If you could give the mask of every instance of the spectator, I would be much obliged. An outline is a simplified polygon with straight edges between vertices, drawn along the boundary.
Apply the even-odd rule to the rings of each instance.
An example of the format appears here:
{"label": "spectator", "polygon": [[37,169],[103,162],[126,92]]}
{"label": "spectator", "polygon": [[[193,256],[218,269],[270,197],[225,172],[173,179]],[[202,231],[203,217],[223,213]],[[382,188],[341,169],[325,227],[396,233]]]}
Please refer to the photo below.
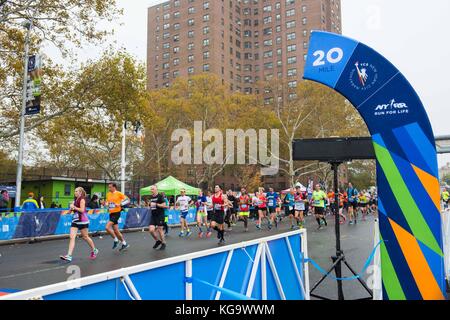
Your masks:
{"label": "spectator", "polygon": [[45,209],[46,206],[44,201],[44,197],[42,196],[40,196],[39,199],[39,208],[41,209]]}
{"label": "spectator", "polygon": [[3,212],[7,212],[8,209],[9,195],[7,191],[8,190],[2,190],[0,194],[0,214]]}
{"label": "spectator", "polygon": [[28,194],[28,198],[23,202],[22,206],[22,210],[25,211],[31,211],[38,210],[39,208],[39,206],[37,202],[34,198],[34,194],[33,192],[29,192]]}
{"label": "spectator", "polygon": [[53,208],[57,208],[57,206],[55,202],[52,202],[50,208],[55,209]]}
{"label": "spectator", "polygon": [[89,208],[94,209],[99,209],[100,207],[99,199],[97,195],[93,195],[89,204]]}

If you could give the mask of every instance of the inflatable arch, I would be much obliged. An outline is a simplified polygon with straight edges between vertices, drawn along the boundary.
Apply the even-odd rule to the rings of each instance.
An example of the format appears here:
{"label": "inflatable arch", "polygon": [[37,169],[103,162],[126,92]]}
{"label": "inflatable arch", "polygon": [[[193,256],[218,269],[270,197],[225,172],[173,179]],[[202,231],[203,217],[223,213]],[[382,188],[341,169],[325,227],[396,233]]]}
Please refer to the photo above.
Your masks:
{"label": "inflatable arch", "polygon": [[315,81],[334,89],[348,99],[357,109],[366,123],[372,137],[377,159],[377,178],[379,205],[381,248],[381,268],[383,291],[383,299],[390,300],[427,300],[446,299],[443,245],[441,228],[442,222],[437,157],[433,132],[427,114],[417,94],[405,77],[384,57],[364,44],[342,36],[326,32],[312,32],[308,56],[305,67],[304,79]]}

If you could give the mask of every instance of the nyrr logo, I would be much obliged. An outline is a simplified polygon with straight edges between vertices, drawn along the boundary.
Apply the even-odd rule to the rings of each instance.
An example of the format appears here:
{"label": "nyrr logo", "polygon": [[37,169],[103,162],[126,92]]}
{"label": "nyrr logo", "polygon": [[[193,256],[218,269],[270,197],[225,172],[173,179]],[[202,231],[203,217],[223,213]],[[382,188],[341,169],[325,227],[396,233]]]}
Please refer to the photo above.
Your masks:
{"label": "nyrr logo", "polygon": [[355,62],[355,68],[353,68],[350,74],[350,83],[353,88],[357,90],[363,91],[371,89],[378,81],[378,73],[377,68],[373,65],[369,63],[365,62]]}
{"label": "nyrr logo", "polygon": [[393,98],[389,103],[385,104],[381,104],[375,107],[374,114],[376,116],[392,115],[405,114],[409,113],[409,108],[407,104],[403,102],[399,103],[396,102]]}

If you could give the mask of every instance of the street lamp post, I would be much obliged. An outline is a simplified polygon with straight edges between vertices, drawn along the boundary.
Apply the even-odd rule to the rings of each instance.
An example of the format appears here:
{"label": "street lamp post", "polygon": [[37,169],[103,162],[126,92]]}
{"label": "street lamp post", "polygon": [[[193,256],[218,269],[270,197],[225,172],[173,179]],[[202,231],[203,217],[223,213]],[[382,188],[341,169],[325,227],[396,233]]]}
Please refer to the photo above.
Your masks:
{"label": "street lamp post", "polygon": [[121,160],[121,192],[125,194],[125,182],[126,158],[126,133],[127,125],[126,120],[123,125],[122,137],[122,141]]}
{"label": "street lamp post", "polygon": [[20,129],[19,142],[18,161],[16,181],[16,191],[15,206],[15,210],[20,207],[21,199],[22,170],[23,164],[24,133],[25,129],[25,116],[27,100],[27,91],[28,71],[29,49],[30,35],[32,27],[32,21],[26,21],[23,25],[27,30],[25,41],[25,46],[24,69],[23,86],[22,107],[20,115]]}

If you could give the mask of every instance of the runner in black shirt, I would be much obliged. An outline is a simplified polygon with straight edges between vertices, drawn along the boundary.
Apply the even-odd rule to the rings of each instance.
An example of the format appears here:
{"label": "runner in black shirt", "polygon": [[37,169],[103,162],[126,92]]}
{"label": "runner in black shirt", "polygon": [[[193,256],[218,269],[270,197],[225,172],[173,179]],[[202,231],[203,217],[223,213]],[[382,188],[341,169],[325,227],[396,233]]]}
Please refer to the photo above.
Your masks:
{"label": "runner in black shirt", "polygon": [[[163,226],[164,227],[165,218],[164,209],[168,207],[164,198],[163,195],[159,194],[156,186],[155,185],[151,187],[152,194],[150,197],[150,202],[151,216],[150,225],[149,229],[150,233],[156,242],[153,248],[156,249],[161,245],[160,250],[164,250],[166,247],[166,245]],[[159,239],[157,238],[159,233]]]}

